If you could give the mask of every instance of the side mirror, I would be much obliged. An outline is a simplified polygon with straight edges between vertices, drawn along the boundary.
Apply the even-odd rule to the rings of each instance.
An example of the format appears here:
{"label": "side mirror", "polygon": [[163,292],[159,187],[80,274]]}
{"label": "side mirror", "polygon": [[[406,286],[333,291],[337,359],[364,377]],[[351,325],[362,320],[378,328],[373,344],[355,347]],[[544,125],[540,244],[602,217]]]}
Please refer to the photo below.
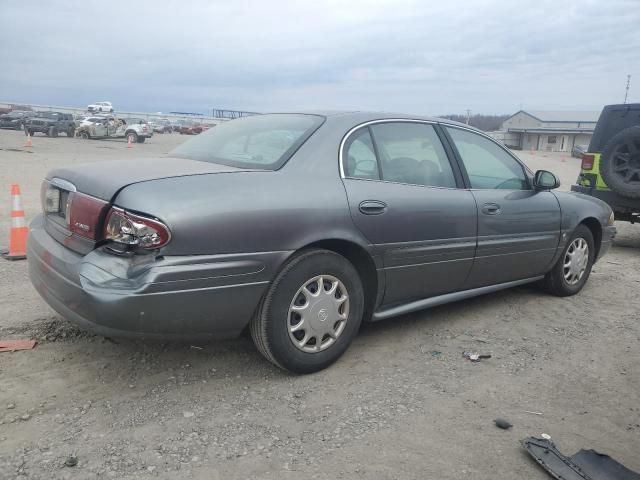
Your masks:
{"label": "side mirror", "polygon": [[534,188],[537,190],[549,190],[557,188],[560,186],[560,182],[558,178],[552,173],[548,171],[544,170],[537,170],[534,176]]}

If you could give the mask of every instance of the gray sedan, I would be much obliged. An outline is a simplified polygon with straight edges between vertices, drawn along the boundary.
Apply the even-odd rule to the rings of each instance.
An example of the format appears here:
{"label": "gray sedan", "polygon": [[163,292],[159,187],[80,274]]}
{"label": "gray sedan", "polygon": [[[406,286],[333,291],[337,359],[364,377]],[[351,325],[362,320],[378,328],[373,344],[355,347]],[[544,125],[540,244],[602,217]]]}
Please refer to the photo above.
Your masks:
{"label": "gray sedan", "polygon": [[614,233],[612,210],[600,200],[574,193],[553,191],[559,184],[552,172],[532,172],[501,145],[479,131],[451,121],[411,116],[367,113],[297,114],[259,115],[230,121],[182,144],[166,157],[90,164],[51,171],[42,186],[43,213],[31,223],[28,251],[30,277],[43,298],[64,317],[105,336],[141,336],[145,338],[223,338],[236,336],[248,328],[260,352],[274,364],[294,372],[307,373],[327,367],[346,350],[363,322],[374,322],[436,305],[537,281],[553,295],[566,296],[578,293],[588,279],[593,263],[609,249]]}

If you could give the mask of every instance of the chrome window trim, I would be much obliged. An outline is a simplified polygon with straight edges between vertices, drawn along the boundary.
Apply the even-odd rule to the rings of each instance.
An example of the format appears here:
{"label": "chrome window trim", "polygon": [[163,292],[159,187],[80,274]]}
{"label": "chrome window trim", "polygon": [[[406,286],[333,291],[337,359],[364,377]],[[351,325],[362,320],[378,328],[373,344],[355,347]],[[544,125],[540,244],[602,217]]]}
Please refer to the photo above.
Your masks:
{"label": "chrome window trim", "polygon": [[66,180],[55,177],[54,177],[49,180],[47,180],[48,182],[49,183],[59,188],[72,192],[76,192],[77,188],[70,182]]}

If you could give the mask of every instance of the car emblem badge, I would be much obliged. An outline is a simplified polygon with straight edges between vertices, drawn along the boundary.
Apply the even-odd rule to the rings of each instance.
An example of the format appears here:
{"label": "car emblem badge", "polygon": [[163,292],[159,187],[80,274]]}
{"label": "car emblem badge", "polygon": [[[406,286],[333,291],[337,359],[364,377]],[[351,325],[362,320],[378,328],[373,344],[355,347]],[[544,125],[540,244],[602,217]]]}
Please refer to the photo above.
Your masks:
{"label": "car emblem badge", "polygon": [[319,320],[322,322],[326,321],[328,317],[328,313],[327,313],[326,309],[321,309],[320,311],[319,309],[318,316]]}

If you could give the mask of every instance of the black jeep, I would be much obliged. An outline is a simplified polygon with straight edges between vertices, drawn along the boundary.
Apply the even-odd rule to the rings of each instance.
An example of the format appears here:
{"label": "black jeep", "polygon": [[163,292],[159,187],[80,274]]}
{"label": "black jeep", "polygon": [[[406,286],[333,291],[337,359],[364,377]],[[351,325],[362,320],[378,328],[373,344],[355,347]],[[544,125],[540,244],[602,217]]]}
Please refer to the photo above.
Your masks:
{"label": "black jeep", "polygon": [[51,137],[57,137],[60,132],[64,132],[69,137],[74,137],[76,126],[72,114],[69,114],[57,112],[39,112],[35,117],[31,118],[25,123],[25,131],[32,135],[38,132],[44,133]]}
{"label": "black jeep", "polygon": [[640,104],[621,104],[605,106],[600,116],[587,151],[582,156],[581,171],[576,183],[571,190],[599,198],[610,205],[617,220],[629,221],[633,223],[640,220]]}

